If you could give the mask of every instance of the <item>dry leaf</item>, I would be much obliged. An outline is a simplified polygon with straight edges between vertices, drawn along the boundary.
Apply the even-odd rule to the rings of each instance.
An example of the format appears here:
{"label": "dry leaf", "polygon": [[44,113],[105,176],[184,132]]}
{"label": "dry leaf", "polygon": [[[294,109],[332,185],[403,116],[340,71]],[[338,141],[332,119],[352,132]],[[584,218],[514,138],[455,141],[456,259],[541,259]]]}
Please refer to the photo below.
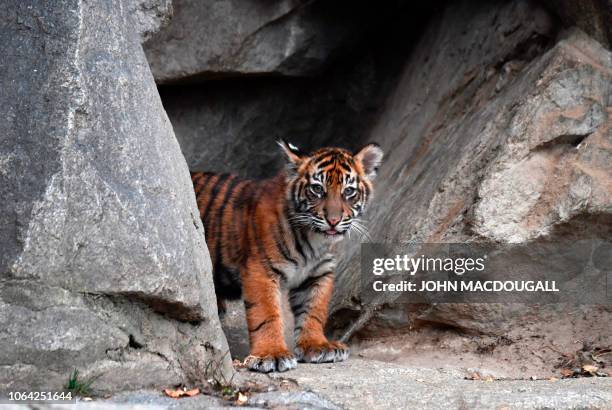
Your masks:
{"label": "dry leaf", "polygon": [[189,397],[192,397],[197,395],[200,393],[200,389],[199,388],[195,388],[184,392],[184,396],[185,395]]}
{"label": "dry leaf", "polygon": [[184,396],[191,397],[198,395],[200,393],[200,389],[199,388],[195,388],[190,390],[185,389],[187,388],[184,388],[180,389],[164,389],[164,394],[169,397],[174,398],[179,398]]}
{"label": "dry leaf", "polygon": [[168,389],[164,389],[164,393],[169,397],[174,398],[178,398],[182,396],[183,395],[183,391],[182,390]]}
{"label": "dry leaf", "polygon": [[548,380],[552,382],[555,382],[559,380],[559,379],[553,376],[551,376]]}
{"label": "dry leaf", "polygon": [[593,365],[583,365],[582,368],[583,371],[590,373],[595,373],[598,369],[598,367]]}
{"label": "dry leaf", "polygon": [[237,404],[241,405],[245,404],[248,400],[248,396],[247,395],[242,393],[243,392],[238,392],[238,396],[236,402]]}
{"label": "dry leaf", "polygon": [[564,368],[560,370],[561,375],[564,377],[571,377],[573,375],[573,371],[570,369]]}

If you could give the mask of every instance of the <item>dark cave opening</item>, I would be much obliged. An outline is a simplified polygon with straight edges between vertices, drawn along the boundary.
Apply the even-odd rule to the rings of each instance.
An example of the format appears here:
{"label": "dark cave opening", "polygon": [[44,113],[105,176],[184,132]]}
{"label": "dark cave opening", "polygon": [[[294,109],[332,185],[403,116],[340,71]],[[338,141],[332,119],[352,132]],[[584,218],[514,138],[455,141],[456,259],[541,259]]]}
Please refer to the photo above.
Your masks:
{"label": "dark cave opening", "polygon": [[[401,2],[391,2],[376,10],[376,18],[361,25],[370,10],[362,1],[342,18],[354,20],[355,31],[340,51],[318,72],[311,76],[252,75],[234,76],[201,76],[182,83],[158,85],[159,93],[189,167],[193,171],[229,172],[260,179],[274,175],[283,164],[274,141],[285,139],[307,153],[323,146],[338,146],[355,151],[366,143],[368,131],[390,92],[398,80],[401,70],[430,18],[445,2],[438,1],[422,5],[414,5]],[[318,13],[322,21],[329,20],[326,6],[311,12]]]}

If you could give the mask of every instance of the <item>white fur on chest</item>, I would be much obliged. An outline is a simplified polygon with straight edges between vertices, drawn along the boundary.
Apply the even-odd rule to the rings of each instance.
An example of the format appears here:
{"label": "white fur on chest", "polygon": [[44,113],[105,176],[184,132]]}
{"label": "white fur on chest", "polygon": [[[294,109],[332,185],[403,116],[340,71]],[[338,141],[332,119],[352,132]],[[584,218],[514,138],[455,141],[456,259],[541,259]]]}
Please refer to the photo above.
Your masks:
{"label": "white fur on chest", "polygon": [[310,277],[315,277],[334,270],[336,266],[335,256],[332,252],[333,245],[343,240],[342,236],[334,236],[330,237],[315,233],[312,233],[309,239],[311,245],[314,251],[314,255],[309,254],[306,261],[300,258],[297,265],[288,263],[281,267],[287,278],[287,287],[290,289],[297,287]]}

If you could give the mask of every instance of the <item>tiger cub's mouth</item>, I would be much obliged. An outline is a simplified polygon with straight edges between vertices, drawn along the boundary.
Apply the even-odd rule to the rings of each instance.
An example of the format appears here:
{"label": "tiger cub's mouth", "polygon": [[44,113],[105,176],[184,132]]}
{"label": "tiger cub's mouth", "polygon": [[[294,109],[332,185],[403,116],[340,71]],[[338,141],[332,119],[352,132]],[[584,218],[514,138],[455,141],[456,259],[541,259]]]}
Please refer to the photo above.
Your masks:
{"label": "tiger cub's mouth", "polygon": [[328,236],[339,236],[343,235],[348,231],[346,230],[339,231],[333,228],[331,228],[326,230],[320,231],[323,233]]}

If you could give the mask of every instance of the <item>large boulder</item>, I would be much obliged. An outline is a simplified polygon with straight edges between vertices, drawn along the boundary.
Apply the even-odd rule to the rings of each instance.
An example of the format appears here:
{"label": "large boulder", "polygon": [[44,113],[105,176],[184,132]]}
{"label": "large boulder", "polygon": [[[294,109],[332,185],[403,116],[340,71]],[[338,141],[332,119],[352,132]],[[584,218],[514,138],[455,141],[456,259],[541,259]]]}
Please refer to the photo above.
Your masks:
{"label": "large boulder", "polygon": [[232,370],[226,344],[217,316],[210,261],[186,164],[160,100],[140,43],[167,17],[168,0],[87,2],[68,0],[60,3],[16,0],[5,2],[0,10],[1,81],[0,110],[4,119],[0,124],[0,346],[0,390],[60,390],[75,367],[84,378],[97,377],[93,388],[100,391],[190,383],[205,380],[207,368],[228,376]]}
{"label": "large boulder", "polygon": [[[612,227],[612,142],[609,101],[611,97],[612,55],[599,43],[576,29],[557,37],[555,21],[536,3],[528,1],[502,2],[479,2],[463,1],[451,4],[433,21],[406,65],[401,80],[386,102],[383,112],[370,132],[370,139],[380,142],[387,155],[377,180],[377,202],[369,216],[370,234],[375,242],[453,242],[526,243],[561,240],[571,235],[581,239],[609,237]],[[413,326],[416,320],[448,324],[468,330],[496,333],[503,332],[512,318],[525,312],[525,307],[492,304],[413,306],[388,306],[375,313],[371,306],[359,306],[360,278],[359,247],[349,244],[344,251],[344,263],[340,266],[333,308],[340,323],[356,308],[366,324],[370,318],[398,328]]]}
{"label": "large boulder", "polygon": [[160,83],[187,81],[233,75],[253,75],[270,74],[296,76],[309,75],[320,71],[334,53],[346,43],[360,26],[360,19],[355,17],[362,13],[363,4],[348,1],[336,2],[289,0],[265,2],[254,0],[174,0],[174,15],[170,24],[155,35],[144,45],[155,79]]}

